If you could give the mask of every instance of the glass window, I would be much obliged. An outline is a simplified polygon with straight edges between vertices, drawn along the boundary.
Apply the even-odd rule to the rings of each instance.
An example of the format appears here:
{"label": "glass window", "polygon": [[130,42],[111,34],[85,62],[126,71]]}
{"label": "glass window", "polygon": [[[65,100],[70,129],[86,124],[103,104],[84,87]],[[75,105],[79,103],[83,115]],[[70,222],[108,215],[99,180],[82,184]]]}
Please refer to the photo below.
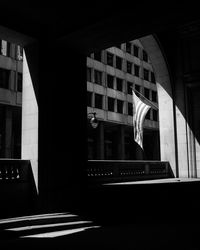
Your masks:
{"label": "glass window", "polygon": [[135,76],[138,76],[139,78],[139,73],[140,67],[139,66],[135,64],[134,67],[134,72]]}
{"label": "glass window", "polygon": [[148,55],[146,51],[144,49],[143,52],[143,61],[149,62],[148,61]]}
{"label": "glass window", "polygon": [[117,90],[119,91],[123,91],[123,80],[120,78],[116,78],[116,85],[117,83],[116,87],[117,85]]}
{"label": "glass window", "polygon": [[108,97],[108,111],[113,111],[114,113],[114,109],[115,99],[114,98]]}
{"label": "glass window", "polygon": [[9,81],[10,75],[10,71],[5,69],[0,68],[0,86],[1,88],[5,88],[8,89],[9,87]]}
{"label": "glass window", "polygon": [[107,87],[110,88],[114,88],[114,77],[111,75],[107,74]]}
{"label": "glass window", "polygon": [[153,102],[157,102],[157,92],[156,91],[152,91],[152,100]]}
{"label": "glass window", "polygon": [[122,68],[122,58],[117,56],[116,57],[116,68],[121,70]]}
{"label": "glass window", "polygon": [[7,41],[3,40],[0,40],[1,50],[1,55],[6,56],[7,56]]}
{"label": "glass window", "polygon": [[144,96],[148,99],[150,99],[150,90],[148,88],[144,88]]}
{"label": "glass window", "polygon": [[127,62],[127,73],[133,74],[132,73],[132,63],[128,61]]}
{"label": "glass window", "polygon": [[22,73],[19,73],[18,71],[17,80],[17,91],[22,92]]}
{"label": "glass window", "polygon": [[131,42],[127,42],[126,45],[126,52],[131,54],[131,49],[132,45]]}
{"label": "glass window", "polygon": [[127,81],[127,93],[131,95],[132,95],[132,90],[133,84],[131,82]]}
{"label": "glass window", "polygon": [[[135,84],[135,89],[136,90],[135,93],[138,97],[140,97],[140,94],[139,93],[141,93],[141,86],[139,86],[139,85]],[[138,92],[140,92],[138,93]]]}
{"label": "glass window", "polygon": [[103,96],[99,94],[95,93],[95,108],[97,108],[102,109],[103,101]]}
{"label": "glass window", "polygon": [[132,103],[128,102],[128,115],[132,116],[133,114],[133,107]]}
{"label": "glass window", "polygon": [[87,92],[87,105],[88,107],[92,107],[92,92]]}
{"label": "glass window", "polygon": [[152,110],[153,112],[153,119],[154,121],[158,121],[158,111],[154,109]]}
{"label": "glass window", "polygon": [[123,113],[123,101],[119,100],[117,100],[117,112],[119,113]]}
{"label": "glass window", "polygon": [[102,72],[97,70],[94,70],[94,82],[97,84],[102,85]]}
{"label": "glass window", "polygon": [[148,70],[144,68],[143,70],[143,74],[144,80],[147,80],[148,82],[149,78],[149,71]]}
{"label": "glass window", "polygon": [[151,81],[152,83],[156,83],[155,76],[154,72],[151,72]]}
{"label": "glass window", "polygon": [[87,67],[87,80],[88,82],[92,82],[92,72],[91,68]]}
{"label": "glass window", "polygon": [[139,57],[139,47],[135,45],[133,47],[133,52],[135,57]]}
{"label": "glass window", "polygon": [[113,54],[112,54],[108,52],[107,53],[107,65],[113,66],[114,58]]}
{"label": "glass window", "polygon": [[23,58],[23,48],[21,46],[17,45],[16,50],[16,59],[18,60],[22,60]]}

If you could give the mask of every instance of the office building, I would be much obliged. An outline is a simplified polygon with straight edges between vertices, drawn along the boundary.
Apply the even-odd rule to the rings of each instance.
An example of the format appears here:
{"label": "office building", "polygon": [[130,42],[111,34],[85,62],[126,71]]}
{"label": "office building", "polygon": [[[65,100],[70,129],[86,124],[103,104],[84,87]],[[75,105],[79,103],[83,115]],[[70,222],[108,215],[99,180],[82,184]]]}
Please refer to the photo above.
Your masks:
{"label": "office building", "polygon": [[[141,159],[156,160],[160,158],[159,147],[159,127],[158,108],[157,87],[156,88],[155,73],[153,67],[147,53],[144,49],[140,40],[141,39],[137,39],[100,51],[91,54],[87,59],[87,104],[88,118],[90,118],[93,112],[96,112],[96,118],[100,121],[97,128],[92,128],[88,121],[88,159]],[[144,125],[144,139],[143,137],[144,152],[142,155],[135,142],[133,136],[133,123],[132,88],[138,97],[147,104],[151,106],[145,118]]]}
{"label": "office building", "polygon": [[22,105],[22,63],[23,59],[22,54],[22,48],[18,45],[8,42],[2,39],[0,42],[0,158],[21,158],[21,127]]}

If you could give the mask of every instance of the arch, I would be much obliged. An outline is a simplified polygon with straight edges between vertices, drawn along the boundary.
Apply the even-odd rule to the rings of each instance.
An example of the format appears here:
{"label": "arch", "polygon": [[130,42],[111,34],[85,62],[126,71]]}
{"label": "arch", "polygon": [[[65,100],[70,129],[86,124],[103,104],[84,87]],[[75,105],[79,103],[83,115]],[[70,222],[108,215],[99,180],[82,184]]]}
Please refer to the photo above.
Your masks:
{"label": "arch", "polygon": [[176,159],[177,155],[176,153],[175,138],[175,132],[174,111],[173,104],[172,89],[170,81],[170,77],[165,60],[158,43],[157,42],[153,35],[150,35],[140,38],[140,40],[144,48],[147,52],[153,66],[155,74],[157,88],[158,96],[159,111],[160,137],[160,146],[161,160],[165,161],[169,161],[173,171],[176,176],[178,175]]}

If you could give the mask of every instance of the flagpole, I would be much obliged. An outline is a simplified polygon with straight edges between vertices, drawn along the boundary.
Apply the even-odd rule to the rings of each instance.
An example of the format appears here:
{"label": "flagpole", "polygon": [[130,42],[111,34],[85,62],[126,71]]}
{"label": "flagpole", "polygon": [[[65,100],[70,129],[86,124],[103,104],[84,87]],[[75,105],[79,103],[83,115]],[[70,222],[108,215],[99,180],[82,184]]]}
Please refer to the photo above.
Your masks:
{"label": "flagpole", "polygon": [[148,102],[155,108],[158,110],[158,107],[149,100],[138,91],[136,90],[132,87],[131,86],[132,90],[136,91],[139,95],[140,95]]}

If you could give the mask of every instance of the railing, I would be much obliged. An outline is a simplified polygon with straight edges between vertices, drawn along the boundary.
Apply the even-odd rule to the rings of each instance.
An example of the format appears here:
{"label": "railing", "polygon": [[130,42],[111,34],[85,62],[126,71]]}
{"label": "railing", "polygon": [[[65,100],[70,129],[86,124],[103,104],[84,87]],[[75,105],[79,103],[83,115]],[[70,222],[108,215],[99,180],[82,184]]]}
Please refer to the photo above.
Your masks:
{"label": "railing", "polygon": [[25,160],[20,160],[4,159],[0,159],[0,185],[6,182],[20,182],[24,181],[23,182],[27,180],[28,182],[28,169],[29,161]]}
{"label": "railing", "polygon": [[143,180],[154,179],[169,178],[173,178],[174,176],[170,166],[169,162],[159,161],[131,161],[115,160],[117,161],[109,160],[89,160],[87,167],[87,175],[89,182],[103,183],[110,182],[132,181]]}
{"label": "railing", "polygon": [[10,215],[19,214],[23,211],[27,209],[32,209],[34,200],[36,197],[36,190],[32,172],[30,160],[10,159],[0,159],[0,195],[1,199],[0,212],[0,217],[3,217],[5,215]]}

